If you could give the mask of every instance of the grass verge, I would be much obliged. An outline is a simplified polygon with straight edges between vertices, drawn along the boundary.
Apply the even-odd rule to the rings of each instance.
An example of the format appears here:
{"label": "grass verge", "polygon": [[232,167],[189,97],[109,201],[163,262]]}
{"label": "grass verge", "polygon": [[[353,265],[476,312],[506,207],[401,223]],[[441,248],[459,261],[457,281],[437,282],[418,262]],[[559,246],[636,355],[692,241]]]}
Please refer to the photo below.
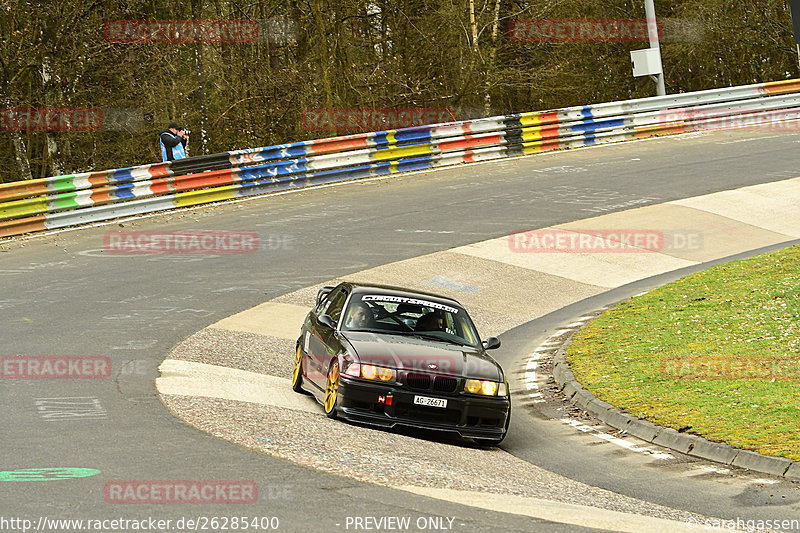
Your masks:
{"label": "grass verge", "polygon": [[622,303],[600,316],[576,335],[566,351],[567,360],[578,381],[599,398],[631,414],[658,424],[763,454],[800,460],[800,245],[790,248],[714,267]]}

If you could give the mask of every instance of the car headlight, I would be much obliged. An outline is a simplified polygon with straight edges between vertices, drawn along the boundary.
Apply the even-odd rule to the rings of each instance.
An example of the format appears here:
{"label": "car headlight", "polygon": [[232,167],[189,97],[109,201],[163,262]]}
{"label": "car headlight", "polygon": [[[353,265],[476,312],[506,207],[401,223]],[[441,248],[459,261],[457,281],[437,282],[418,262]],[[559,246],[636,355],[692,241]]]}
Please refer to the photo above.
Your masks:
{"label": "car headlight", "polygon": [[370,380],[378,380],[384,382],[394,381],[395,377],[395,373],[393,369],[371,365],[367,365],[361,364],[361,377]]}
{"label": "car headlight", "polygon": [[477,394],[489,396],[506,396],[506,390],[505,383],[499,383],[494,381],[470,379],[466,381],[465,387],[465,391],[473,394]]}

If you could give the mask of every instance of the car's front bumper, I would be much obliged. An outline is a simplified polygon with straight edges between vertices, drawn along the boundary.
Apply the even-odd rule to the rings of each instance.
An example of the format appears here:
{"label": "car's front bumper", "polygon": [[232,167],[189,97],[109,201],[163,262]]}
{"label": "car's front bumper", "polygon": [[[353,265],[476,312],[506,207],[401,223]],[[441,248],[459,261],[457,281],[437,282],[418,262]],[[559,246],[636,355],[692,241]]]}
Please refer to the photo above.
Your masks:
{"label": "car's front bumper", "polygon": [[[468,438],[498,439],[503,437],[507,428],[507,421],[510,414],[510,399],[506,397],[485,397],[462,394],[445,395],[429,391],[414,391],[390,385],[348,379],[342,375],[340,379],[338,404],[340,416],[350,421],[385,427],[393,427],[398,425],[454,432]],[[414,396],[421,396],[446,399],[448,404],[445,408],[424,406],[414,404]]]}

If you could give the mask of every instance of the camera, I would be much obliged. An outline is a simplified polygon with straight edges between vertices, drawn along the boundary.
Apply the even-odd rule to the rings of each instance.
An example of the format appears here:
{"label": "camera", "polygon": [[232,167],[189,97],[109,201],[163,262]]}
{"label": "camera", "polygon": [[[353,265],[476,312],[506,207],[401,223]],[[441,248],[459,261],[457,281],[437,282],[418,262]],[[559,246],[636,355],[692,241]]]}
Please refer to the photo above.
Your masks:
{"label": "camera", "polygon": [[184,129],[183,131],[184,135],[189,136],[191,134],[191,130],[187,129]]}

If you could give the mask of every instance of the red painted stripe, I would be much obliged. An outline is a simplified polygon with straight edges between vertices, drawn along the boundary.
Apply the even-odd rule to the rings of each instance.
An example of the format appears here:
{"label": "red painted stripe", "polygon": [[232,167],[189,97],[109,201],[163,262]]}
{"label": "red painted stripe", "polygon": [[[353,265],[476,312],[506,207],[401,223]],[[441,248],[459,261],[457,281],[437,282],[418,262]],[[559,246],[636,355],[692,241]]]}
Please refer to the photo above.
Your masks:
{"label": "red painted stripe", "polygon": [[150,187],[151,191],[156,195],[169,193],[174,191],[176,189],[172,185],[172,178],[161,178],[152,180],[152,183]]}
{"label": "red painted stripe", "polygon": [[349,139],[347,138],[335,138],[318,141],[314,141],[313,144],[307,147],[307,153],[312,154],[319,154],[330,153],[339,151],[352,150],[368,147],[367,140],[366,138]]}
{"label": "red painted stripe", "polygon": [[44,224],[45,219],[45,215],[39,215],[37,216],[2,222],[0,222],[0,237],[10,236],[45,230],[46,228]]}
{"label": "red painted stripe", "polygon": [[660,135],[664,135],[684,133],[688,131],[692,131],[695,129],[688,126],[683,122],[676,122],[676,123],[654,126],[638,128],[635,132],[635,138],[642,138]]}
{"label": "red painted stripe", "polygon": [[554,125],[546,126],[541,128],[539,132],[543,140],[544,139],[551,139],[560,137],[560,126],[556,124]]}
{"label": "red painted stripe", "polygon": [[45,180],[35,180],[37,181],[19,182],[15,182],[4,184],[0,184],[0,201],[14,200],[19,199],[46,194],[49,192]]}
{"label": "red painted stripe", "polygon": [[462,150],[475,147],[497,145],[501,143],[501,135],[497,134],[491,134],[493,135],[479,136],[468,136],[467,138],[453,141],[439,142],[438,147],[442,150]]}
{"label": "red painted stripe", "polygon": [[558,111],[550,111],[548,112],[540,112],[539,115],[540,124],[549,124],[558,122]]}
{"label": "red painted stripe", "polygon": [[767,94],[780,94],[791,93],[800,91],[800,80],[796,79],[791,80],[786,80],[782,81],[765,83],[763,87],[763,92]]}
{"label": "red painted stripe", "polygon": [[466,162],[474,162],[473,151],[471,150],[467,150],[464,155],[463,161]]}
{"label": "red painted stripe", "polygon": [[88,178],[88,180],[92,188],[99,187],[104,185],[108,185],[108,175],[107,171],[91,172]]}
{"label": "red painted stripe", "polygon": [[226,185],[234,183],[233,172],[230,168],[221,170],[174,177],[174,189],[179,192],[207,187]]}
{"label": "red painted stripe", "polygon": [[561,145],[558,139],[553,140],[548,140],[542,141],[540,148],[543,151],[547,151],[560,149]]}
{"label": "red painted stripe", "polygon": [[164,177],[168,175],[167,165],[165,161],[165,163],[156,164],[149,167],[148,172],[152,178],[159,178]]}
{"label": "red painted stripe", "polygon": [[92,192],[90,198],[96,205],[108,203],[112,201],[110,193],[114,187],[101,187],[96,189],[92,189]]}

